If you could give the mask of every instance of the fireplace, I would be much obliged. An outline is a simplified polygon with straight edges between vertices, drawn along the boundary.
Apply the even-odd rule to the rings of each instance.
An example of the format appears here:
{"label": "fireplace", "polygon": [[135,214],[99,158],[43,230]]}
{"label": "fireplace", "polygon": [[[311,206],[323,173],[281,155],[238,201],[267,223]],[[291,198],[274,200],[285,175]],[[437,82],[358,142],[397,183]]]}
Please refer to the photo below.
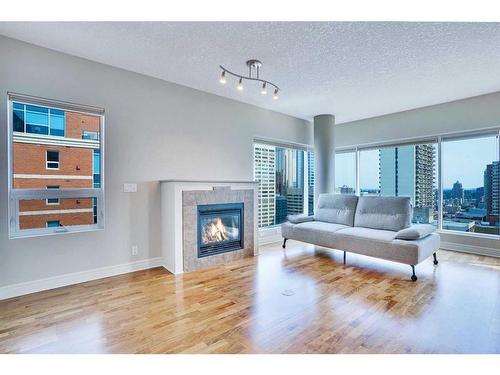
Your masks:
{"label": "fireplace", "polygon": [[244,247],[244,203],[228,203],[226,204],[210,204],[197,206],[198,216],[198,258],[238,250]]}

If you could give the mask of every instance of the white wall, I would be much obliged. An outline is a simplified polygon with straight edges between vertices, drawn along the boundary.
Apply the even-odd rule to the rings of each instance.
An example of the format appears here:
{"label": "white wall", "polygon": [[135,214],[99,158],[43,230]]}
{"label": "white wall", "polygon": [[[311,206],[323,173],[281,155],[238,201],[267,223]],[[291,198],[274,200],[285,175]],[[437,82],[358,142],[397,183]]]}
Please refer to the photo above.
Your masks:
{"label": "white wall", "polygon": [[[17,283],[160,256],[160,195],[158,179],[253,180],[253,138],[257,136],[307,144],[312,144],[312,126],[306,121],[145,76],[38,47],[0,36],[0,177],[0,286]],[[7,134],[6,95],[8,91],[102,107],[106,109],[105,171],[106,226],[105,231],[9,240],[7,222]],[[123,182],[138,182],[138,192],[134,194],[123,194]],[[130,248],[132,244],[139,246],[139,255],[132,258]]]}
{"label": "white wall", "polygon": [[[437,105],[351,122],[336,125],[336,148],[384,142],[389,142],[396,140],[432,136],[448,133],[470,131],[496,127],[500,128],[500,92],[493,93]],[[467,237],[462,235],[444,234],[441,237],[443,243],[449,248],[490,253],[500,249],[500,239],[492,239],[472,237]]]}

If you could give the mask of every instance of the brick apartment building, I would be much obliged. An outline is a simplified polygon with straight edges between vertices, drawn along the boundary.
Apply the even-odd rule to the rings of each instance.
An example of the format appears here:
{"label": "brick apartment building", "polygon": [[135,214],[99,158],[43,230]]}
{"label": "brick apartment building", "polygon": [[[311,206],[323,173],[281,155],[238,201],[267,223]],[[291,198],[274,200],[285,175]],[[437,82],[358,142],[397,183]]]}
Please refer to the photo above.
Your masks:
{"label": "brick apartment building", "polygon": [[[100,118],[97,116],[14,102],[13,110],[13,189],[53,189],[76,188],[100,188]],[[43,199],[21,200],[19,204],[19,229],[25,229],[77,225],[96,224],[97,210],[95,198],[61,199]]]}

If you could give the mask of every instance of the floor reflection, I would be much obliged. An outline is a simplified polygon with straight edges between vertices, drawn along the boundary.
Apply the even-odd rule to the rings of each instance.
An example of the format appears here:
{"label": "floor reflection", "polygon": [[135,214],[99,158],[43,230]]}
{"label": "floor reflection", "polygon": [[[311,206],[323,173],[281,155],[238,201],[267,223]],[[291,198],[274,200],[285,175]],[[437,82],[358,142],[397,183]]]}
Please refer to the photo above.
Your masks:
{"label": "floor reflection", "polygon": [[175,276],[160,268],[95,281],[0,302],[0,353],[500,353],[500,259],[442,251],[438,253],[440,263],[436,268],[430,259],[417,266],[418,282],[410,282],[410,268],[404,265],[351,254],[347,255],[347,264],[343,265],[343,253],[290,241],[285,252],[280,245],[265,246],[260,256]]}

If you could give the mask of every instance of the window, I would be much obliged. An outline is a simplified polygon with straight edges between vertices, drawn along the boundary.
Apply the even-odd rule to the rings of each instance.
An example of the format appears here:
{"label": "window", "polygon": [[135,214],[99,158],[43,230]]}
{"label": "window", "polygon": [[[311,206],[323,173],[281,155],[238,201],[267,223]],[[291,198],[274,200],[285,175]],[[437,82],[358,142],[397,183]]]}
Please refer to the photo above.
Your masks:
{"label": "window", "polygon": [[379,182],[379,153],[377,149],[373,149],[371,150],[363,150],[359,152],[359,181],[360,195],[364,196],[369,195],[380,195]]}
{"label": "window", "polygon": [[499,208],[500,202],[500,168],[498,152],[498,135],[494,134],[476,137],[443,139],[442,144],[442,169],[443,173],[442,180],[443,198],[442,205],[442,229],[463,232],[471,232],[496,235],[500,234]]}
{"label": "window", "polygon": [[62,110],[34,105],[30,105],[17,102],[13,102],[13,130],[17,132],[21,132],[44,135],[59,136],[63,137],[65,133],[65,114]]}
{"label": "window", "polygon": [[[8,93],[9,154],[9,237],[13,238],[65,232],[101,229],[104,227],[103,163],[103,145],[104,110],[98,108],[84,106]],[[81,134],[94,134],[85,138]]]}
{"label": "window", "polygon": [[[358,158],[358,183],[360,195],[393,196],[410,196],[413,209],[413,223],[430,223],[437,226],[440,230],[495,236],[500,235],[500,149],[499,132],[495,131],[490,133],[441,137],[433,141],[410,144],[404,144],[362,149],[349,155],[336,153],[336,190],[339,191],[348,179],[352,185],[356,175],[356,166],[345,168],[349,163]],[[351,172],[345,173],[348,168]]]}
{"label": "window", "polygon": [[308,158],[307,162],[308,178],[308,215],[312,216],[314,213],[314,183],[315,179],[314,168],[314,152],[308,150],[307,154],[307,158]]}
{"label": "window", "polygon": [[[100,188],[100,151],[98,150],[94,150],[93,153],[93,187],[96,188]],[[97,198],[93,198],[93,221],[95,225],[97,222]]]}
{"label": "window", "polygon": [[59,169],[59,151],[46,150],[46,169]]}
{"label": "window", "polygon": [[[58,198],[50,198],[46,200],[46,204],[49,205],[59,205],[60,202]],[[47,189],[59,189],[60,187],[61,186],[49,185],[51,186],[47,186]]]}
{"label": "window", "polygon": [[86,130],[82,131],[82,139],[91,140],[99,140],[99,134],[98,132],[90,131],[84,131]]}
{"label": "window", "polygon": [[360,167],[360,195],[399,196],[405,196],[410,197],[413,208],[413,223],[425,223],[438,224],[436,172],[436,143],[425,143],[423,144],[413,144],[364,150],[360,151]]}
{"label": "window", "polygon": [[[301,214],[309,211],[310,199],[312,206],[314,178],[313,165],[311,169],[306,167],[310,160],[314,161],[314,154],[301,149],[258,143],[254,143],[254,179],[259,182],[258,204],[259,216],[259,227],[266,227],[280,224],[284,222],[288,214]],[[313,191],[311,196],[309,190]]]}
{"label": "window", "polygon": [[48,228],[55,227],[59,227],[60,225],[60,221],[56,220],[50,220],[52,221],[47,221],[46,225]]}
{"label": "window", "polygon": [[356,151],[349,151],[347,152],[340,152],[336,153],[335,158],[335,192],[342,194],[356,194]]}

